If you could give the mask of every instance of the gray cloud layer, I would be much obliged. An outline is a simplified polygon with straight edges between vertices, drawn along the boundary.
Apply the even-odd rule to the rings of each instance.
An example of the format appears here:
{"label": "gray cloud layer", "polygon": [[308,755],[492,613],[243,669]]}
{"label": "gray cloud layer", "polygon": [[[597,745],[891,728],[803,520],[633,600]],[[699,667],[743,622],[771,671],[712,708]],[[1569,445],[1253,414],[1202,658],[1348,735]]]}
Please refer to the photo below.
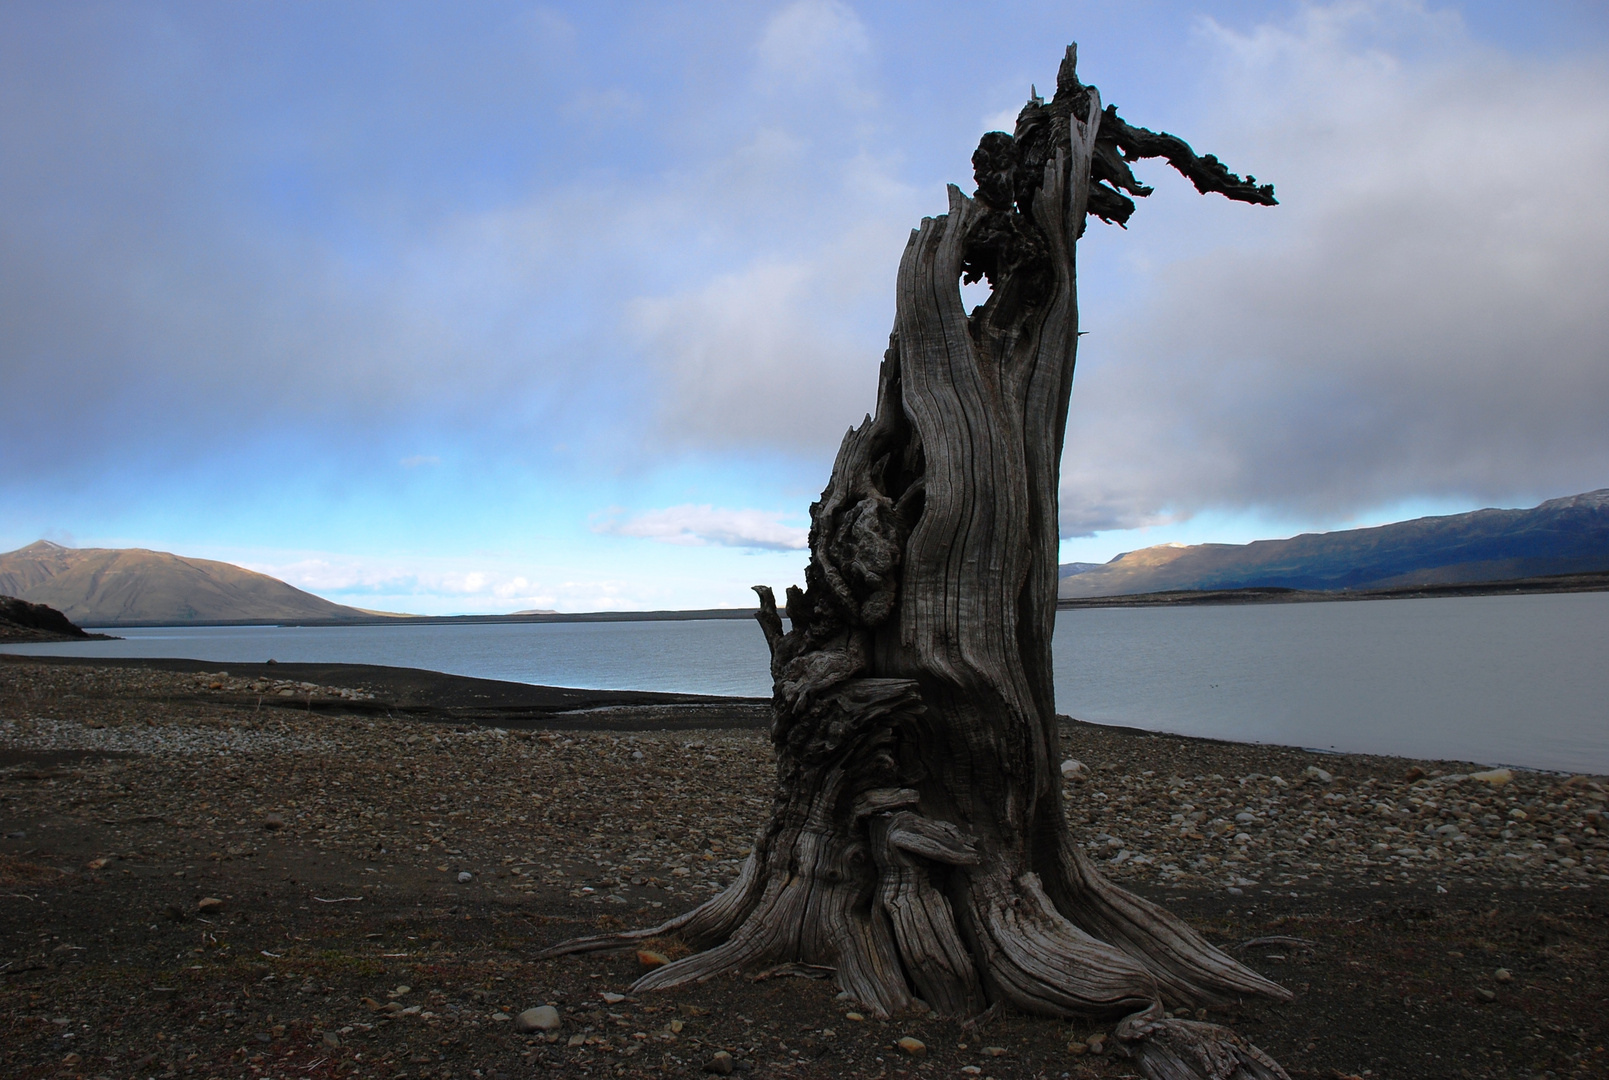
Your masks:
{"label": "gray cloud layer", "polygon": [[[1243,224],[1244,234],[1217,250],[1166,266],[1145,302],[1091,343],[1077,387],[1064,486],[1064,527],[1074,534],[1134,525],[1211,508],[1269,509],[1321,520],[1416,495],[1520,500],[1591,489],[1609,480],[1609,211],[1609,76],[1602,65],[1527,66],[1453,38],[1414,65],[1358,47],[1352,10],[1312,12],[1293,30],[1240,37],[1215,31],[1230,71],[1222,114],[1249,122],[1224,136],[1261,175],[1276,177],[1284,205]],[[1392,13],[1423,42],[1438,28],[1410,9]]]}
{"label": "gray cloud layer", "polygon": [[[1609,483],[1609,333],[1609,205],[1609,82],[1603,63],[1522,61],[1471,41],[1456,16],[1407,2],[1305,7],[1289,22],[1239,34],[1205,22],[1197,45],[1212,65],[1192,105],[1154,123],[1177,123],[1200,147],[1278,184],[1283,206],[1264,210],[1201,197],[1163,167],[1148,170],[1158,188],[1125,234],[1097,224],[1081,250],[1085,330],[1065,464],[1063,527],[1068,536],[1152,524],[1212,509],[1327,522],[1410,498],[1529,501]],[[664,383],[659,437],[694,445],[827,446],[869,406],[881,329],[891,315],[892,270],[906,227],[939,208],[936,190],[874,197],[810,224],[823,234],[791,259],[705,280],[693,290],[640,302],[635,315]],[[854,85],[857,31],[839,23],[838,80]],[[841,167],[830,179],[844,191],[879,190],[878,170]],[[831,34],[812,34],[808,48],[833,48]]]}
{"label": "gray cloud layer", "polygon": [[[714,31],[701,19],[634,28],[602,51],[560,16],[484,14],[432,24],[398,14],[383,37],[356,23],[222,27],[153,7],[0,10],[0,392],[17,407],[0,437],[0,481],[94,475],[133,452],[182,457],[248,439],[344,438],[385,467],[449,452],[396,434],[439,427],[447,440],[510,447],[588,440],[610,464],[683,455],[738,462],[752,453],[828,462],[842,432],[870,407],[906,230],[943,206],[942,177],[965,178],[965,146],[940,168],[905,160],[899,80],[881,68],[883,42],[847,4],[808,0],[761,12],[734,6]],[[1609,484],[1609,304],[1609,64],[1521,61],[1471,42],[1455,19],[1405,2],[1301,8],[1291,22],[1239,35],[1205,24],[1194,57],[1215,65],[1170,117],[1128,116],[1180,132],[1277,185],[1284,205],[1267,211],[1201,198],[1167,174],[1125,235],[1096,224],[1081,250],[1085,330],[1065,467],[1063,527],[1071,534],[1136,525],[1217,508],[1326,519],[1417,495],[1527,501]],[[1005,102],[980,95],[977,124]],[[1128,113],[1129,87],[1105,85]]]}

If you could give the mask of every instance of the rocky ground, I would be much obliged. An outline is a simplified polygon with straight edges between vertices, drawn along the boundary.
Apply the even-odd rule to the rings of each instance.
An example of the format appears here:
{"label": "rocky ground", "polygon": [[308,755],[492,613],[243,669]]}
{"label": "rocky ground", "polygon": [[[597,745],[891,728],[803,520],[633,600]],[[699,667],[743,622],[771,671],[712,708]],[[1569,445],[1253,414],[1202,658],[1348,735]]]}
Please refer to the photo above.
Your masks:
{"label": "rocky ground", "polygon": [[[540,947],[597,928],[650,925],[711,895],[732,879],[770,803],[771,751],[753,707],[627,703],[558,700],[541,714],[507,711],[509,728],[452,721],[451,681],[437,687],[438,711],[409,706],[375,669],[321,668],[322,682],[272,672],[174,671],[0,658],[0,1073],[20,1077],[466,1077],[700,1075],[706,1068],[756,1076],[1124,1076],[1131,1070],[1099,1037],[1106,1027],[1000,1015],[975,1028],[923,1016],[867,1019],[828,982],[787,976],[730,978],[637,999],[626,992],[642,965],[633,954],[531,960]],[[1069,819],[1112,876],[1183,915],[1215,941],[1297,992],[1289,1005],[1248,1004],[1214,1014],[1274,1054],[1295,1077],[1529,1077],[1609,1074],[1604,903],[1609,874],[1602,779],[1191,740],[1067,722]],[[523,1031],[522,1012],[546,1004],[557,1028]],[[485,684],[462,679],[464,697],[485,698]]]}

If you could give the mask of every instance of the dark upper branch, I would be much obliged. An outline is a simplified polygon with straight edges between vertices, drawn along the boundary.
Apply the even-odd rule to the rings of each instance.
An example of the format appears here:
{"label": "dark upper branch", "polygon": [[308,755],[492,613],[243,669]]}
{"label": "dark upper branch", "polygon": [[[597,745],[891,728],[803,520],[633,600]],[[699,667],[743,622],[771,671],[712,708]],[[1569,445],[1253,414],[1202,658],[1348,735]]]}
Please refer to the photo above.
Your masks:
{"label": "dark upper branch", "polygon": [[[1212,154],[1197,156],[1188,144],[1176,136],[1131,125],[1118,116],[1115,106],[1108,106],[1102,117],[1097,146],[1097,159],[1111,175],[1097,177],[1140,196],[1148,195],[1151,189],[1137,183],[1126,163],[1141,158],[1164,158],[1203,194],[1218,193],[1233,200],[1262,205],[1277,205],[1272,184],[1257,185],[1254,175],[1243,179],[1230,171]],[[1099,153],[1103,142],[1117,152]]]}
{"label": "dark upper branch", "polygon": [[[1197,155],[1182,138],[1127,124],[1112,105],[1103,111],[1091,163],[1091,185],[1086,213],[1123,225],[1136,209],[1132,198],[1148,196],[1153,190],[1136,179],[1128,163],[1143,158],[1164,158],[1203,194],[1215,192],[1233,200],[1262,205],[1277,205],[1272,184],[1259,185],[1249,174],[1244,180],[1227,169],[1213,154]],[[1087,118],[1091,106],[1089,90],[1076,76],[1076,46],[1070,46],[1058,72],[1056,93],[1049,103],[1034,96],[1020,113],[1014,138],[991,132],[973,159],[981,198],[992,206],[1007,210],[1013,202],[1026,210],[1045,162],[1055,153],[1055,146],[1069,138],[1069,120]]]}

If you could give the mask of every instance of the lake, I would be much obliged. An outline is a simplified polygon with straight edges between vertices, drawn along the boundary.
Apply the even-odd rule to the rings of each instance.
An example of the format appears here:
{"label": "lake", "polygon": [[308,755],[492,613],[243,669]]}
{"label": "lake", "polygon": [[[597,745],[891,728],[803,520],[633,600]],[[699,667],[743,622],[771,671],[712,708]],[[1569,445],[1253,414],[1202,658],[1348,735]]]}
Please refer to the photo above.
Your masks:
{"label": "lake", "polygon": [[[1349,602],[1073,610],[1058,613],[1055,652],[1058,709],[1081,720],[1191,735],[1315,748],[1607,773],[1609,764],[1609,592]],[[167,628],[121,629],[125,641],[1,646],[7,652],[56,655],[182,657],[214,662],[342,662],[414,667],[472,676],[563,686],[762,696],[770,694],[766,650],[758,627],[744,619],[675,622]]]}

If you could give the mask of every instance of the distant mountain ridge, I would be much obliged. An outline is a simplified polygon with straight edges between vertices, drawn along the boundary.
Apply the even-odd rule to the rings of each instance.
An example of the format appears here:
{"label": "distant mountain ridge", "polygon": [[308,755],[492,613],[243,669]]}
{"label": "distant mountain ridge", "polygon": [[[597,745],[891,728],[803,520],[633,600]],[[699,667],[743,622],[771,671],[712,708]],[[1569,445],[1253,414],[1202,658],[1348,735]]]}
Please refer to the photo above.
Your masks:
{"label": "distant mountain ridge", "polygon": [[239,621],[339,620],[371,618],[373,614],[328,601],[274,578],[226,563],[142,549],[69,548],[43,540],[0,556],[0,593],[57,609],[75,624],[101,627]]}
{"label": "distant mountain ridge", "polygon": [[1608,488],[1548,501],[1530,509],[1486,509],[1462,514],[1414,519],[1376,527],[1314,534],[1244,544],[1163,545],[1125,553],[1103,565],[1067,564],[1061,570],[1059,597],[1072,599],[1180,590],[1218,590],[1269,587],[1330,591],[1506,580],[1609,570],[1609,492]]}

